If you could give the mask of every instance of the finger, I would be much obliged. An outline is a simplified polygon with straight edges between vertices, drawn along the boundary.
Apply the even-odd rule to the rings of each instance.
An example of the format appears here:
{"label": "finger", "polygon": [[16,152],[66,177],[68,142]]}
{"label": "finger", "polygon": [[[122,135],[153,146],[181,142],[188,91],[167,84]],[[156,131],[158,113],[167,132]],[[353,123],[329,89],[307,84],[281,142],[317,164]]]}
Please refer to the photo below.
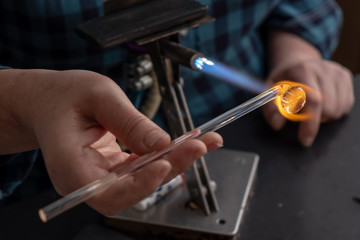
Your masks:
{"label": "finger", "polygon": [[341,73],[337,80],[340,84],[340,87],[344,90],[346,94],[343,94],[347,96],[346,99],[345,108],[344,106],[345,113],[348,113],[351,109],[352,108],[355,101],[353,79],[354,81],[354,77],[352,72],[347,68],[336,62],[329,62],[331,63],[338,66],[339,70],[340,74]]}
{"label": "finger", "polygon": [[346,100],[344,104],[344,114],[346,114],[350,112],[354,104],[355,100],[353,85],[353,76],[351,72],[351,71],[344,67],[343,66],[344,72],[344,76],[342,77],[341,82],[343,82],[344,85],[343,88],[345,92],[344,95],[346,96]]}
{"label": "finger", "polygon": [[101,213],[105,215],[110,216],[115,214],[125,209],[130,207],[136,203],[143,199],[156,190],[157,187],[160,186],[164,179],[169,173],[171,169],[171,166],[169,162],[165,160],[158,160],[147,165],[143,168],[136,172],[135,174],[117,182],[111,187],[104,192],[90,199],[87,203]]}
{"label": "finger", "polygon": [[114,135],[109,132],[108,132],[101,138],[90,146],[92,148],[96,150],[101,154],[110,162],[111,166],[110,168],[114,167],[116,165],[123,163],[123,162],[125,158],[126,160],[129,155],[128,153],[122,151],[119,145],[116,141],[116,139]]}
{"label": "finger", "polygon": [[[332,63],[328,63],[328,67],[332,67],[329,71],[324,71],[321,75],[319,74],[320,79],[319,83],[323,96],[322,120],[331,120],[338,119],[341,117],[351,109],[353,98],[352,83],[351,76],[349,71],[345,71],[343,67],[338,64]],[[330,73],[324,76],[325,72],[329,72]]]}
{"label": "finger", "polygon": [[101,152],[101,153],[106,159],[107,163],[108,161],[107,167],[109,167],[105,169],[109,170],[113,169],[115,167],[119,166],[119,165],[124,163],[124,162],[129,160],[129,153],[119,151],[115,151],[109,150],[111,151]]}
{"label": "finger", "polygon": [[215,132],[209,132],[205,134],[198,138],[200,140],[205,144],[207,148],[207,152],[209,152],[219,148],[223,146],[223,139],[221,135]]}
{"label": "finger", "polygon": [[337,104],[338,109],[336,113],[334,114],[333,119],[337,119],[341,117],[347,112],[348,108],[347,109],[348,101],[349,96],[350,98],[350,93],[346,90],[348,89],[346,79],[343,78],[345,74],[343,73],[338,75],[340,76],[339,77],[336,82],[337,98],[338,103]]}
{"label": "finger", "polygon": [[339,95],[339,87],[337,83],[339,81],[329,79],[326,81],[319,81],[320,91],[322,95],[322,112],[321,119],[324,120],[330,120],[335,118],[339,113],[340,102]]}
{"label": "finger", "polygon": [[300,123],[299,126],[298,137],[300,142],[303,146],[310,147],[313,143],[315,139],[319,129],[321,120],[321,114],[322,110],[321,101],[321,96],[318,94],[311,94],[311,93],[307,95],[307,103],[306,103],[304,111],[312,117],[310,119]]}
{"label": "finger", "polygon": [[[126,178],[120,183],[108,190],[104,193],[89,201],[89,204],[102,213],[107,215],[111,215],[117,212],[129,207],[147,196],[155,190],[160,185],[172,179],[193,164],[195,160],[199,158],[209,150],[213,150],[223,144],[222,137],[217,133],[211,132],[205,134],[198,139],[189,140],[175,149],[165,157],[167,161],[161,160],[157,160],[147,165],[136,173],[134,176]],[[118,201],[114,201],[114,199],[118,199],[120,195],[122,199]]]}
{"label": "finger", "polygon": [[108,147],[108,145],[114,142],[116,142],[116,139],[114,135],[109,132],[106,132],[104,135],[95,142],[94,141],[91,145],[91,147],[98,149],[102,149]]}
{"label": "finger", "polygon": [[[207,152],[208,145],[201,141],[196,139],[192,139],[194,140],[189,140],[185,142],[168,154],[165,158],[169,161],[172,166],[171,172],[169,174],[166,178],[165,183],[178,175],[191,166],[198,159],[202,156],[206,154]],[[212,145],[212,142],[207,144]]]}
{"label": "finger", "polygon": [[[266,121],[270,126],[272,128],[275,130],[279,130],[282,129],[286,122],[286,120],[280,113],[277,107],[274,102],[271,102],[271,103],[264,105],[262,109],[263,109],[263,114]],[[269,78],[266,82],[269,86],[273,86],[275,81],[271,78]],[[279,77],[281,80],[281,76],[277,76],[276,79]]]}
{"label": "finger", "polygon": [[275,104],[271,103],[270,103],[263,106],[263,111],[264,117],[265,119],[274,130],[278,130],[282,129],[286,122],[286,120],[280,113],[278,109]]}

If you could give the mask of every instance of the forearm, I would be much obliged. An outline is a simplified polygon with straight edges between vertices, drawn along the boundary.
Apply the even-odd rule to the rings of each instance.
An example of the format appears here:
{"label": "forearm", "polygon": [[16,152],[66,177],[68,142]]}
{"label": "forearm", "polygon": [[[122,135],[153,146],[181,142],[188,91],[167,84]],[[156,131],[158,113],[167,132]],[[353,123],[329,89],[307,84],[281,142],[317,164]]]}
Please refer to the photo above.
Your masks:
{"label": "forearm", "polygon": [[276,30],[271,30],[269,34],[269,74],[276,72],[288,67],[304,61],[318,59],[322,59],[321,53],[311,44],[306,41],[300,37],[290,33],[284,31]]}
{"label": "forearm", "polygon": [[17,70],[9,69],[9,70],[0,70],[0,127],[1,131],[0,140],[0,154],[6,154],[30,150],[38,148],[37,142],[32,130],[30,127],[32,119],[29,118],[32,102],[28,102],[27,100],[31,90],[29,87],[30,82],[21,80],[21,76],[26,72],[23,70]]}

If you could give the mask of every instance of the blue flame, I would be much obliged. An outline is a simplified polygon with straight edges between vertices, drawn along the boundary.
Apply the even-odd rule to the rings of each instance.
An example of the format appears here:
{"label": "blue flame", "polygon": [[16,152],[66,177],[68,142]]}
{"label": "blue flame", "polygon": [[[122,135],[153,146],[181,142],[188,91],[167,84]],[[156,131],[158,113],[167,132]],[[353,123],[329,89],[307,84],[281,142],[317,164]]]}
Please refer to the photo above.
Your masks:
{"label": "blue flame", "polygon": [[195,67],[201,71],[205,73],[220,79],[224,80],[224,81],[243,89],[256,93],[261,93],[267,89],[264,83],[254,77],[241,72],[224,65],[213,60],[208,59],[203,57],[199,58],[196,58],[194,62]]}

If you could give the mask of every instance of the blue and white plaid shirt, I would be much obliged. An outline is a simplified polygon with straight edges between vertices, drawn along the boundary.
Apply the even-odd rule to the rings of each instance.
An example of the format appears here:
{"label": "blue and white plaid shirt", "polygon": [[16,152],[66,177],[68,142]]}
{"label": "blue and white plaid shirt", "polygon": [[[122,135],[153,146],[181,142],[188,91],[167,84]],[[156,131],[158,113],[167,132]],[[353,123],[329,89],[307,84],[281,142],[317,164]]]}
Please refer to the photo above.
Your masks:
{"label": "blue and white plaid shirt", "polygon": [[[342,12],[334,0],[198,0],[209,6],[209,15],[215,17],[216,21],[188,31],[182,40],[182,44],[199,51],[209,57],[262,78],[266,77],[266,32],[271,29],[280,29],[288,31],[302,37],[319,49],[324,58],[329,58],[337,45],[340,27],[342,23]],[[74,27],[80,23],[104,15],[103,0],[53,0],[49,1],[31,0],[1,0],[0,5],[0,65],[15,68],[39,68],[63,70],[68,69],[88,69],[108,76],[115,80],[130,96],[132,93],[122,85],[121,78],[122,61],[127,57],[127,51],[120,46],[107,49],[101,49],[85,41],[75,33]],[[216,116],[246,100],[246,94],[230,85],[211,78],[199,72],[183,69],[183,75],[185,82],[184,89],[192,116],[196,126]],[[24,178],[28,171],[24,170],[19,175],[19,167],[23,161],[28,168],[34,160],[34,155],[28,153],[0,157],[0,199],[9,194]]]}

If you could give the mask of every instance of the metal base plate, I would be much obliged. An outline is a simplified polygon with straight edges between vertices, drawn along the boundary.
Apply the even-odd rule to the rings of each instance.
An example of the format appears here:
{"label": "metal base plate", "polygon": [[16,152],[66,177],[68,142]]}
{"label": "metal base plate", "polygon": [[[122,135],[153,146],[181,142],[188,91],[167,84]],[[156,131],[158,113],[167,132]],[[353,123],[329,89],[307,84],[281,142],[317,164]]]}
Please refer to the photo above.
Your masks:
{"label": "metal base plate", "polygon": [[129,209],[121,213],[106,220],[109,225],[118,228],[124,227],[124,222],[129,222],[142,225],[147,224],[154,226],[168,227],[173,229],[198,232],[223,236],[234,236],[238,231],[243,214],[255,176],[259,158],[257,154],[225,149],[219,149],[206,155],[205,157],[209,173],[212,180],[216,182],[217,187],[215,193],[221,210],[208,216],[200,209],[191,209],[185,205],[189,200],[189,195],[185,183],[168,194],[156,204],[150,207],[144,212],[133,209]]}

